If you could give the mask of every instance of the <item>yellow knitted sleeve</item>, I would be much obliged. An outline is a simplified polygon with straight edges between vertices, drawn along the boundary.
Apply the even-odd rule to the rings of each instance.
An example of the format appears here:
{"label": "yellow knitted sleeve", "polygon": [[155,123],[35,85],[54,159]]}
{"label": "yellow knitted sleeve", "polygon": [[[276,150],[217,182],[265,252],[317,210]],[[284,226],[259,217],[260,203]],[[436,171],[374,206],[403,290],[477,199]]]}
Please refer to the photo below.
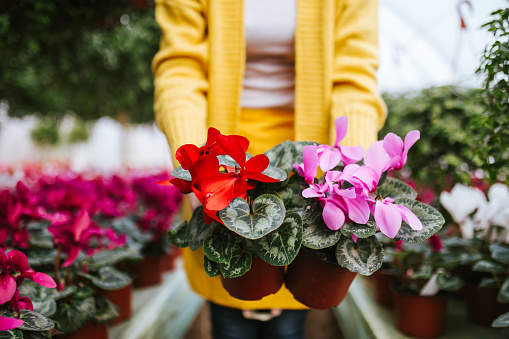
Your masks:
{"label": "yellow knitted sleeve", "polygon": [[[208,61],[207,30],[203,2],[196,0],[156,0],[155,16],[162,32],[159,51],[155,56],[152,63],[155,90],[154,95],[154,107],[156,123],[166,136],[173,154],[174,155],[177,148],[186,143],[201,144],[205,141],[207,124],[207,93],[208,89],[207,74]],[[176,166],[175,157],[173,160]]]}
{"label": "yellow knitted sleeve", "polygon": [[349,119],[349,126],[347,135],[342,144],[349,145],[362,145],[366,150],[377,138],[377,132],[383,125],[387,114],[385,105],[379,93],[377,84],[376,73],[378,66],[378,0],[346,0],[337,2],[341,4],[336,10],[334,58],[332,76],[333,88],[332,92],[330,141],[334,143],[336,136],[333,122],[336,117],[346,115]]}

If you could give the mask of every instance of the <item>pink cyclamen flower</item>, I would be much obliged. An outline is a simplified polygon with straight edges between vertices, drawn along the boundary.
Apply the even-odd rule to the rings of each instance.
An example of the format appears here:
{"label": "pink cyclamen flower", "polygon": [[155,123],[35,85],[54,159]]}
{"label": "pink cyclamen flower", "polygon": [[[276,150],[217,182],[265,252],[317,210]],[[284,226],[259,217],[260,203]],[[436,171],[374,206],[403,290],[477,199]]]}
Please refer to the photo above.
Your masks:
{"label": "pink cyclamen flower", "polygon": [[420,220],[416,217],[414,213],[404,206],[393,204],[393,199],[388,197],[384,199],[380,197],[375,198],[370,201],[376,204],[373,207],[374,211],[373,214],[376,223],[381,232],[390,238],[394,238],[400,229],[403,219],[413,230],[421,230],[423,226]]}
{"label": "pink cyclamen flower", "polygon": [[387,169],[401,170],[405,164],[407,160],[408,151],[415,143],[420,137],[420,132],[417,130],[411,130],[405,137],[404,143],[401,138],[393,133],[388,133],[385,137],[383,141],[383,147],[387,152],[390,158]]}
{"label": "pink cyclamen flower", "polygon": [[61,248],[63,252],[67,254],[67,259],[62,265],[63,268],[69,266],[75,261],[82,250],[85,250],[88,255],[91,255],[95,252],[91,245],[93,239],[101,240],[102,235],[102,231],[95,223],[91,222],[88,211],[82,210],[74,220],[70,220],[60,223],[51,225],[48,230],[53,236],[53,241],[56,246]]}
{"label": "pink cyclamen flower", "polygon": [[9,271],[15,275],[16,279],[17,286],[21,285],[25,279],[29,279],[42,286],[50,288],[55,288],[56,284],[54,280],[48,275],[44,273],[40,272],[36,272],[31,268],[29,267],[27,258],[25,254],[17,250],[13,250],[7,253],[8,258],[7,265],[9,267]]}
{"label": "pink cyclamen flower", "polygon": [[9,270],[8,263],[9,258],[4,250],[0,246],[0,305],[5,303],[11,300],[15,293],[17,287],[15,278],[9,273],[8,268]]}
{"label": "pink cyclamen flower", "polygon": [[322,145],[318,146],[318,158],[320,167],[322,171],[326,172],[338,165],[342,161],[344,165],[352,164],[362,159],[365,150],[360,146],[340,146],[339,143],[345,138],[348,127],[348,116],[343,116],[335,119],[336,135],[336,140],[333,146],[327,145]]}
{"label": "pink cyclamen flower", "polygon": [[441,252],[441,251],[443,247],[442,243],[442,239],[437,234],[433,234],[428,240],[428,244],[429,242],[432,251],[435,252]]}
{"label": "pink cyclamen flower", "polygon": [[15,294],[9,303],[9,306],[13,309],[15,314],[18,315],[20,314],[20,309],[26,309],[32,311],[33,311],[33,305],[31,300],[27,297],[20,297],[20,293],[17,289],[15,293]]}
{"label": "pink cyclamen flower", "polygon": [[308,145],[303,148],[303,165],[297,164],[292,165],[299,175],[305,178],[306,183],[310,184],[313,183],[315,178],[317,174],[318,161],[318,157],[317,150],[318,148],[316,144],[312,145]]}
{"label": "pink cyclamen flower", "polygon": [[5,331],[11,330],[19,327],[23,325],[24,321],[23,320],[9,317],[4,317],[0,316],[0,332]]}

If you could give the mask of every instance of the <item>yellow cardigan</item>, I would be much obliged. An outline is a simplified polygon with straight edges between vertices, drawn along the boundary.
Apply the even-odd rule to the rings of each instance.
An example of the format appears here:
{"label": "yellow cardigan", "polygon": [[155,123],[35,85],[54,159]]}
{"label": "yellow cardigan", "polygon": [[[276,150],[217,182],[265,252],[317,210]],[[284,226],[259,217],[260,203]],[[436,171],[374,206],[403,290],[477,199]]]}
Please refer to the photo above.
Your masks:
{"label": "yellow cardigan", "polygon": [[[185,143],[204,144],[207,135],[206,131],[209,126],[217,127],[223,134],[238,134],[240,110],[239,106],[245,60],[245,46],[243,24],[243,0],[156,0],[156,19],[162,30],[160,49],[153,61],[155,87],[154,106],[157,125],[167,136],[172,152]],[[335,140],[334,118],[346,115],[349,119],[349,132],[341,144],[348,145],[360,145],[366,148],[376,140],[377,132],[383,125],[386,115],[386,109],[377,89],[376,72],[378,65],[378,45],[377,18],[378,0],[297,0],[297,24],[295,41],[296,63],[295,140],[332,144]],[[225,291],[199,291],[205,298],[226,306],[241,308],[305,308],[292,298],[289,293],[259,302],[244,302],[228,297]],[[194,290],[200,290],[200,278],[188,276]],[[204,270],[189,259],[186,263],[188,271]],[[186,252],[187,259],[192,254]]]}

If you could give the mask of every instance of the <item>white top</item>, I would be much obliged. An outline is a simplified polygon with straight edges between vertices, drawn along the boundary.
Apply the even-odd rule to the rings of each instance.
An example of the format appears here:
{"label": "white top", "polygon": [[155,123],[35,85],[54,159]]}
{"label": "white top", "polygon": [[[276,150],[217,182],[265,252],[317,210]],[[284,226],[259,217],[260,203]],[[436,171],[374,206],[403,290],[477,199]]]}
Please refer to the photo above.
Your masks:
{"label": "white top", "polygon": [[245,108],[274,108],[293,109],[295,94],[295,52],[294,47],[296,23],[296,0],[244,0],[244,19],[246,43],[246,63],[241,100],[241,106]]}

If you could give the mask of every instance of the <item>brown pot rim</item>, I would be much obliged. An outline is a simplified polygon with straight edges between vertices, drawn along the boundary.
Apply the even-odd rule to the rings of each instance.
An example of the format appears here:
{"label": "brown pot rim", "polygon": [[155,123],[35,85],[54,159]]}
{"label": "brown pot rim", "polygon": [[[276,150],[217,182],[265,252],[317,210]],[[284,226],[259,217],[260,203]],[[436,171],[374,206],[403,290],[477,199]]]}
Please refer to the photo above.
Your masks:
{"label": "brown pot rim", "polygon": [[334,262],[326,260],[323,260],[322,258],[315,254],[315,251],[320,251],[320,249],[314,249],[308,248],[303,245],[301,247],[301,251],[302,249],[304,253],[314,258],[323,263],[333,266],[343,268],[345,267],[340,266],[338,262]]}

